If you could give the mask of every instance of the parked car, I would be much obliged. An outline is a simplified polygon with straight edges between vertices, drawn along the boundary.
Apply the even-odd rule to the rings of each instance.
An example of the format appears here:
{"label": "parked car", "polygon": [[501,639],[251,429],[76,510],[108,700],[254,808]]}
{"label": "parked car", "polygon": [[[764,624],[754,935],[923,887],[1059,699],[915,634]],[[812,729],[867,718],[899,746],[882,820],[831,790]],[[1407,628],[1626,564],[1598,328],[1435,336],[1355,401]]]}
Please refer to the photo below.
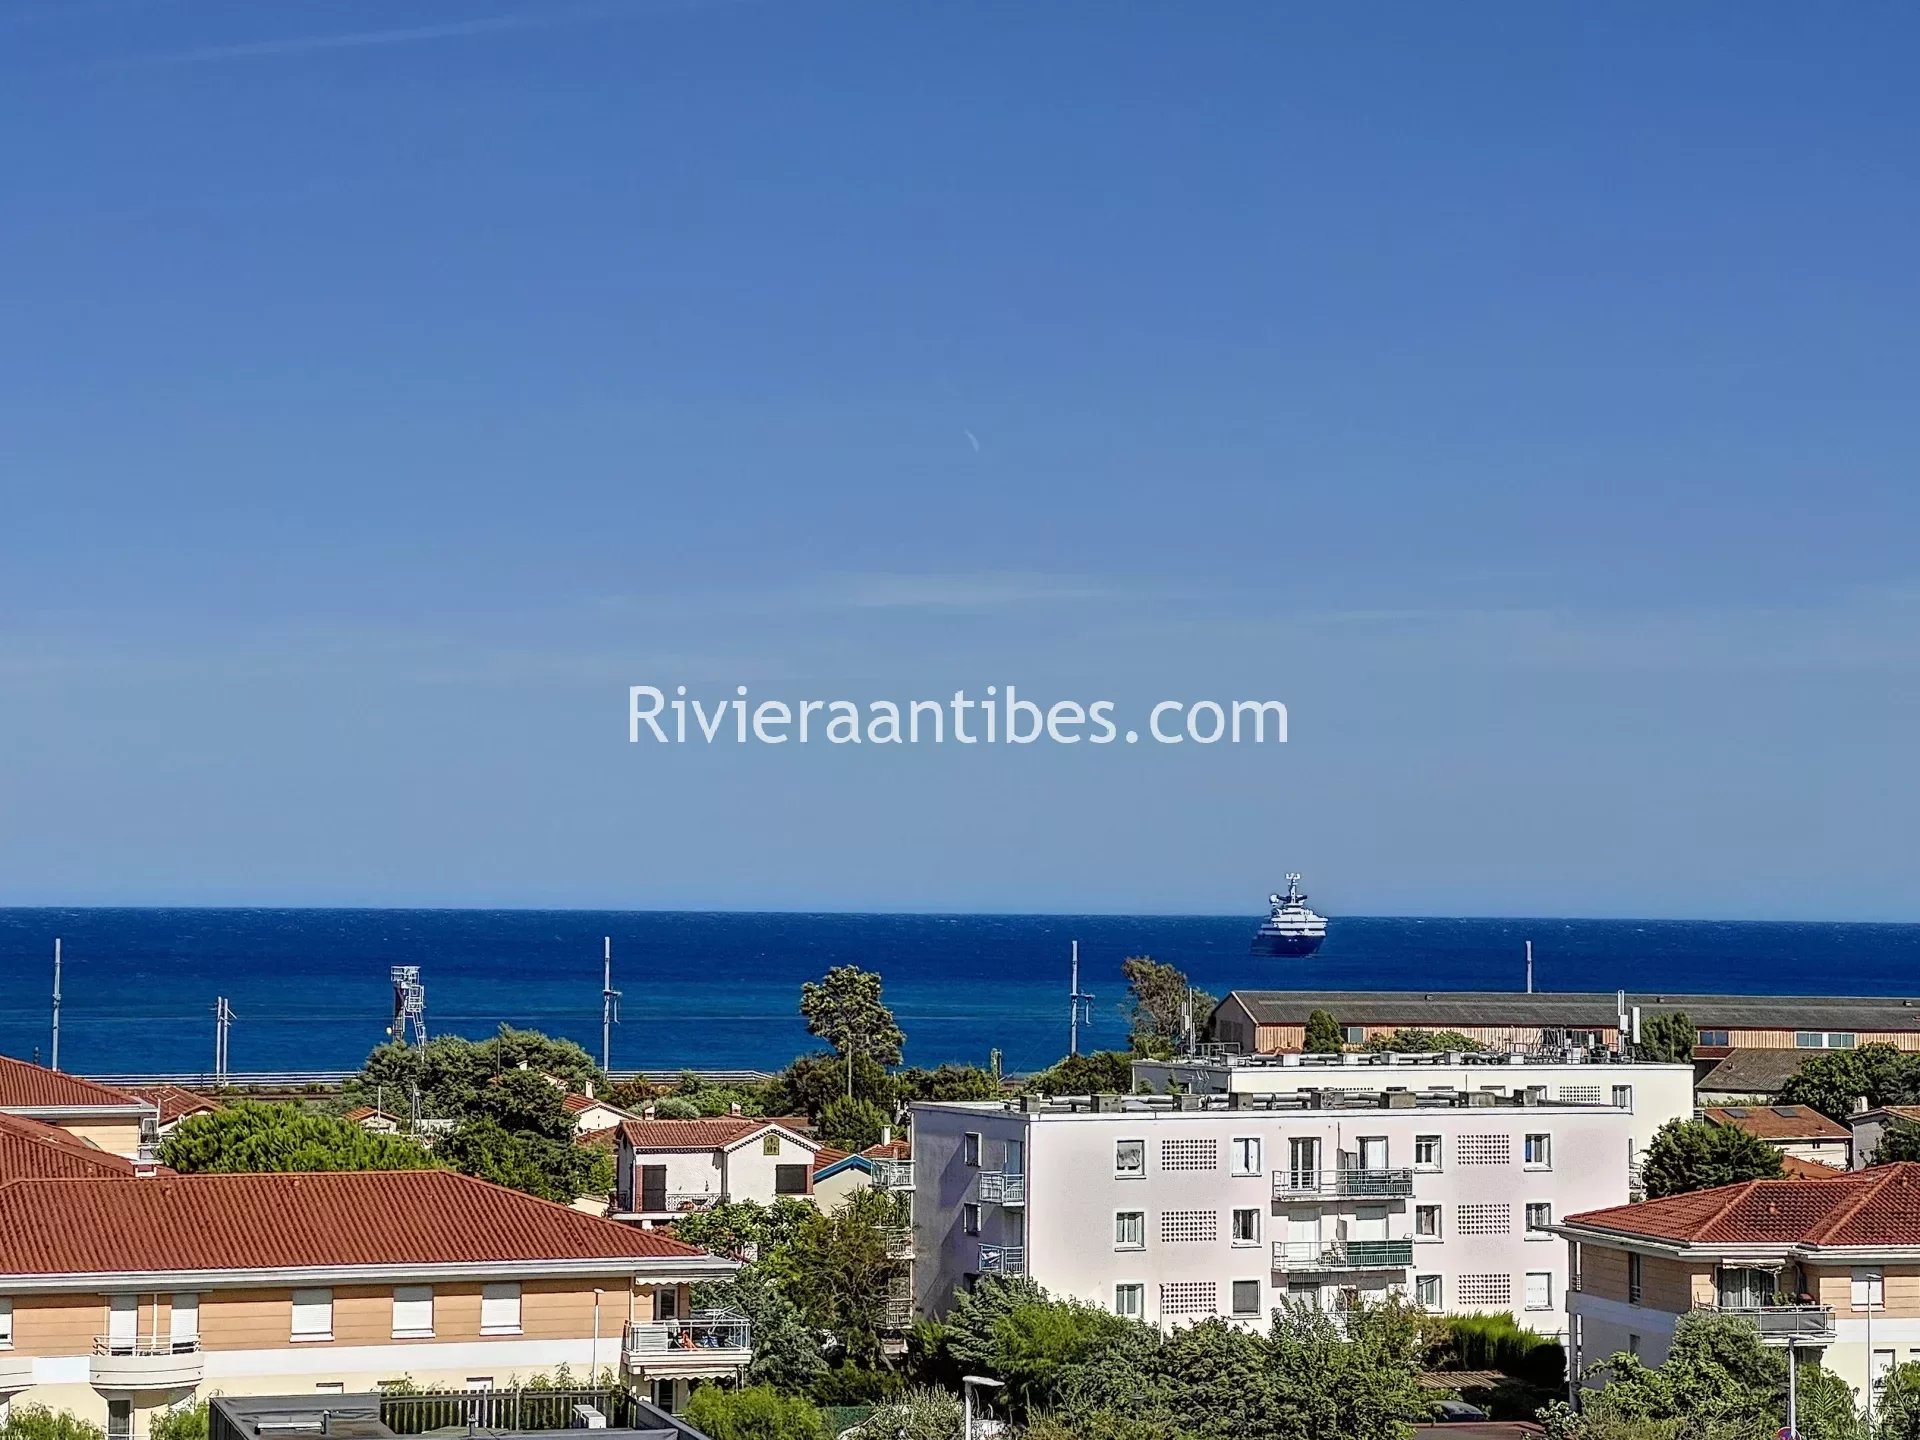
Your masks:
{"label": "parked car", "polygon": [[1431,1412],[1434,1423],[1459,1423],[1486,1422],[1489,1417],[1485,1410],[1462,1400],[1451,1399],[1434,1402]]}

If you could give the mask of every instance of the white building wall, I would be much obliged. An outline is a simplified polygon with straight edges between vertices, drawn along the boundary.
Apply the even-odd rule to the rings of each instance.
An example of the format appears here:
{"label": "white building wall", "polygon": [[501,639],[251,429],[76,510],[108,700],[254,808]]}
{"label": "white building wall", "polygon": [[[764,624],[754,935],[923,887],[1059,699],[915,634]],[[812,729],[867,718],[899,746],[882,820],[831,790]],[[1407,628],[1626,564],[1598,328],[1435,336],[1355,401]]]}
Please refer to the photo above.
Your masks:
{"label": "white building wall", "polygon": [[[1396,1288],[1414,1294],[1419,1275],[1438,1277],[1441,1310],[1510,1310],[1545,1332],[1564,1329],[1566,1250],[1554,1237],[1526,1233],[1526,1205],[1546,1204],[1552,1221],[1578,1211],[1625,1203],[1632,1114],[1607,1107],[1444,1107],[1294,1111],[1243,1110],[1025,1114],[990,1104],[915,1106],[917,1300],[924,1314],[940,1315],[980,1266],[980,1245],[1023,1246],[1026,1271],[1053,1293],[1114,1309],[1119,1284],[1144,1285],[1142,1318],[1152,1323],[1185,1323],[1206,1313],[1205,1291],[1169,1289],[1210,1285],[1218,1314],[1230,1313],[1233,1280],[1257,1282],[1259,1325],[1292,1293],[1331,1306],[1344,1288],[1379,1295]],[[1412,1168],[1417,1136],[1439,1137],[1438,1168],[1415,1170],[1410,1197],[1307,1202],[1274,1196],[1274,1172],[1289,1170],[1291,1140],[1318,1140],[1320,1169],[1333,1170],[1367,1138],[1384,1140],[1383,1168]],[[1312,1275],[1274,1267],[1273,1241],[1325,1242],[1340,1238],[1412,1240],[1412,1263],[1404,1269]],[[979,1174],[1000,1168],[1008,1140],[1025,1140],[1026,1202],[1024,1210],[980,1201]],[[1145,1171],[1137,1177],[1115,1174],[1116,1141],[1145,1141]],[[1144,1244],[1138,1249],[1116,1248],[1116,1215],[1144,1212]],[[1258,1173],[1233,1174],[1234,1138],[1260,1140]],[[1550,1135],[1550,1165],[1529,1168],[1524,1159],[1527,1134]],[[1414,1239],[1417,1206],[1439,1206],[1439,1237]],[[1234,1242],[1233,1211],[1254,1210],[1258,1241]],[[1527,1276],[1546,1275],[1544,1304],[1527,1310]],[[981,1134],[981,1166],[965,1164],[965,1134]],[[980,1234],[965,1234],[967,1204],[980,1204]]]}

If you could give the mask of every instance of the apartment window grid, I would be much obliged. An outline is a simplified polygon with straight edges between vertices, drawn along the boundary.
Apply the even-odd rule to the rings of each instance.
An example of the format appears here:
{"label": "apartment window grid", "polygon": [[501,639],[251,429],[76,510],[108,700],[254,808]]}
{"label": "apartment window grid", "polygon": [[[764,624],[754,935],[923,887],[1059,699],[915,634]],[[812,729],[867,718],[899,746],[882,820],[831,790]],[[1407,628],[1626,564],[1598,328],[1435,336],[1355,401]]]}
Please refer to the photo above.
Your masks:
{"label": "apartment window grid", "polygon": [[1168,1139],[1161,1142],[1160,1159],[1162,1172],[1207,1172],[1218,1169],[1218,1141],[1214,1139]]}
{"label": "apartment window grid", "polygon": [[1237,1208],[1232,1211],[1231,1222],[1231,1233],[1233,1245],[1257,1245],[1260,1240],[1260,1211],[1256,1208]]}
{"label": "apartment window grid", "polygon": [[1545,1169],[1551,1167],[1551,1136],[1544,1133],[1526,1134],[1524,1144],[1524,1163],[1528,1168]]}
{"label": "apartment window grid", "polygon": [[1512,1206],[1507,1203],[1484,1203],[1480,1204],[1461,1204],[1456,1207],[1455,1234],[1462,1236],[1483,1236],[1511,1234]]}
{"label": "apartment window grid", "polygon": [[1210,1243],[1218,1240],[1218,1211],[1188,1211],[1170,1210],[1162,1212],[1158,1235],[1162,1243]]}
{"label": "apartment window grid", "polygon": [[1232,1173],[1241,1176],[1256,1176],[1261,1173],[1262,1157],[1261,1141],[1259,1137],[1236,1137],[1231,1142]]}
{"label": "apartment window grid", "polygon": [[1462,1274],[1457,1280],[1456,1291],[1458,1303],[1464,1306],[1511,1306],[1513,1294],[1512,1276],[1508,1274]]}
{"label": "apartment window grid", "polygon": [[1442,1234],[1441,1223],[1442,1206],[1435,1204],[1414,1206],[1414,1236],[1418,1239],[1440,1239]]}
{"label": "apartment window grid", "polygon": [[1454,1146],[1456,1163],[1462,1166],[1510,1165],[1512,1158],[1511,1136],[1504,1134],[1471,1134],[1458,1137]]}
{"label": "apartment window grid", "polygon": [[1550,1240],[1554,1238],[1545,1229],[1552,1224],[1552,1205],[1547,1202],[1528,1202],[1524,1211],[1526,1236],[1530,1240]]}
{"label": "apartment window grid", "polygon": [[1145,1213],[1141,1211],[1122,1211],[1115,1214],[1114,1243],[1116,1249],[1145,1249]]}
{"label": "apartment window grid", "polygon": [[1161,1314],[1166,1317],[1187,1316],[1212,1316],[1218,1313],[1217,1282],[1209,1281],[1164,1282],[1161,1287]]}
{"label": "apartment window grid", "polygon": [[1416,1303],[1423,1308],[1432,1311],[1439,1311],[1443,1305],[1443,1292],[1442,1277],[1436,1273],[1416,1276],[1415,1287],[1415,1295]]}
{"label": "apartment window grid", "polygon": [[1437,1172],[1441,1167],[1441,1137],[1437,1135],[1420,1135],[1414,1139],[1414,1169]]}

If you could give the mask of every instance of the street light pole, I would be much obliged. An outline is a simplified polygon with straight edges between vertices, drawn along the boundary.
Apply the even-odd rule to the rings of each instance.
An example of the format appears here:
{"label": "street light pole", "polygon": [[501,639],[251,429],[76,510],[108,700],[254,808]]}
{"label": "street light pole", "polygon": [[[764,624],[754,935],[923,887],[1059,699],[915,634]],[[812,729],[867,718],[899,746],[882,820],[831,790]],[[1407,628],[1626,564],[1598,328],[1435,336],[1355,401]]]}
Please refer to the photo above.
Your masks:
{"label": "street light pole", "polygon": [[962,1378],[963,1396],[963,1440],[974,1440],[974,1407],[973,1394],[976,1387],[987,1389],[1001,1388],[1004,1382],[987,1377],[969,1375]]}
{"label": "street light pole", "polygon": [[598,1388],[598,1349],[600,1337],[601,1303],[604,1292],[602,1288],[594,1287],[593,1332],[589,1377],[589,1388]]}

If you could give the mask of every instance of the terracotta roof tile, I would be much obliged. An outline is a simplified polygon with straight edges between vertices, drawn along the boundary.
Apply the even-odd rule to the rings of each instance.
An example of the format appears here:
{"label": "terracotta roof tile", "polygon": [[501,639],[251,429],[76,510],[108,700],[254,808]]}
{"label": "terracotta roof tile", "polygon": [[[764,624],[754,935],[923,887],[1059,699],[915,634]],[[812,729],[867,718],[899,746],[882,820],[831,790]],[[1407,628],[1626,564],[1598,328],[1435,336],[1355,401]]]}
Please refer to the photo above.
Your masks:
{"label": "terracotta roof tile", "polygon": [[620,1132],[620,1127],[616,1125],[594,1130],[577,1132],[572,1140],[576,1147],[585,1148],[613,1148]]}
{"label": "terracotta roof tile", "polygon": [[1808,1106],[1741,1106],[1707,1107],[1704,1116],[1714,1124],[1732,1127],[1766,1140],[1846,1140],[1850,1133],[1846,1128]]}
{"label": "terracotta roof tile", "polygon": [[65,1073],[7,1056],[0,1056],[0,1109],[83,1107],[142,1104],[138,1097]]}
{"label": "terracotta roof tile", "polygon": [[224,1107],[210,1097],[173,1085],[128,1087],[128,1093],[143,1102],[157,1108],[161,1126],[170,1125],[187,1115],[214,1112]]}
{"label": "terracotta roof tile", "polygon": [[133,1177],[137,1171],[132,1161],[88,1145],[55,1126],[46,1125],[24,1118],[0,1113],[0,1184],[18,1179],[74,1177]]}
{"label": "terracotta roof tile", "polygon": [[911,1158],[910,1142],[900,1139],[867,1147],[861,1154],[871,1159],[906,1160]]}
{"label": "terracotta roof tile", "polygon": [[1835,1178],[1760,1180],[1569,1216],[1566,1224],[1621,1234],[1703,1245],[1772,1243],[1818,1246],[1920,1245],[1920,1163],[1907,1162],[1836,1174]]}
{"label": "terracotta roof tile", "polygon": [[816,1173],[850,1157],[850,1152],[823,1146],[814,1154],[813,1167]]}
{"label": "terracotta roof tile", "polygon": [[605,1260],[620,1262],[697,1258],[704,1253],[657,1232],[619,1224],[449,1171],[392,1171],[239,1175],[171,1175],[125,1183],[100,1179],[25,1179],[0,1187],[0,1272],[18,1275],[96,1273],[164,1273],[172,1271]]}
{"label": "terracotta roof tile", "polygon": [[1844,1176],[1849,1172],[1815,1161],[1807,1160],[1791,1155],[1782,1155],[1783,1172],[1786,1178],[1795,1179],[1828,1180]]}
{"label": "terracotta roof tile", "polygon": [[724,1116],[692,1119],[629,1119],[620,1126],[621,1137],[633,1148],[640,1151],[709,1150],[727,1148],[773,1126],[787,1131],[817,1150],[817,1143],[804,1138],[805,1117],[748,1117]]}

